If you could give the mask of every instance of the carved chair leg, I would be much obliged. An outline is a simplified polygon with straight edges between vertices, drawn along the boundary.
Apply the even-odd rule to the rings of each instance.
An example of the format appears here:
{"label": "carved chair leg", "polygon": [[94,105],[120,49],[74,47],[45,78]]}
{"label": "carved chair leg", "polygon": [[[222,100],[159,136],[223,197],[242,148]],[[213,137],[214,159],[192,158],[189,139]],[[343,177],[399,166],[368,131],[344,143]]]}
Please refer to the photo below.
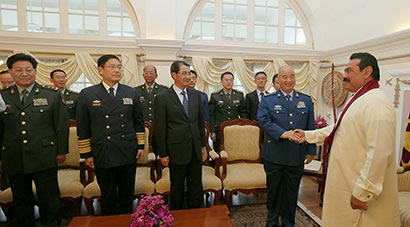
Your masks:
{"label": "carved chair leg", "polygon": [[219,205],[220,203],[220,201],[222,190],[219,190],[215,192],[214,205]]}
{"label": "carved chair leg", "polygon": [[225,190],[226,204],[229,210],[230,210],[230,209],[232,205],[232,191]]}
{"label": "carved chair leg", "polygon": [[93,200],[93,199],[88,198],[84,198],[84,200],[88,213],[88,215],[94,215]]}

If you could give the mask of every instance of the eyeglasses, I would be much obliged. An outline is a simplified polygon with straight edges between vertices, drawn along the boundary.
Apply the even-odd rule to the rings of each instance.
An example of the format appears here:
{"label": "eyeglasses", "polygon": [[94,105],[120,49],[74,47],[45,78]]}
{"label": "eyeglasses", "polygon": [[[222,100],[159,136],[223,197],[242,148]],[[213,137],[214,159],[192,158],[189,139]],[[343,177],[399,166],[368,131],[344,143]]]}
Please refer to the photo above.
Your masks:
{"label": "eyeglasses", "polygon": [[111,70],[114,70],[116,67],[118,70],[122,70],[123,66],[121,65],[108,65],[110,66],[106,66]]}
{"label": "eyeglasses", "polygon": [[145,72],[142,74],[149,75],[156,75],[156,73],[154,72]]}
{"label": "eyeglasses", "polygon": [[189,71],[180,71],[177,73],[183,74],[181,75],[186,76],[191,75],[191,72]]}
{"label": "eyeglasses", "polygon": [[29,74],[33,73],[34,72],[34,68],[28,67],[30,68],[24,68],[26,69],[21,68],[17,68],[13,70],[19,74],[23,73],[24,71]]}

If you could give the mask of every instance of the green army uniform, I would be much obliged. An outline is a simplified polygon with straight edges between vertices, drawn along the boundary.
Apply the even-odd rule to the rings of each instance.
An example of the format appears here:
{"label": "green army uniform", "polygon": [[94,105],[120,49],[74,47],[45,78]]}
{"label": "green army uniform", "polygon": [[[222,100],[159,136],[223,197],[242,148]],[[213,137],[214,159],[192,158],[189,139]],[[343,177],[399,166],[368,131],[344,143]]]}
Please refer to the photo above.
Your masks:
{"label": "green army uniform", "polygon": [[212,93],[210,98],[209,105],[211,121],[211,132],[216,132],[216,141],[214,141],[214,150],[219,152],[220,140],[220,126],[223,121],[236,119],[239,118],[246,118],[246,107],[243,92],[232,89],[230,94],[226,94],[222,88],[220,91]]}
{"label": "green army uniform", "polygon": [[78,94],[80,93],[67,89],[65,89],[63,93],[63,101],[65,104],[67,106],[70,120],[76,120],[76,110]]}
{"label": "green army uniform", "polygon": [[[57,179],[57,155],[63,155],[68,153],[69,119],[66,107],[63,103],[61,94],[57,89],[53,89],[42,86],[35,82],[32,87],[19,91],[16,85],[0,91],[0,93],[6,104],[6,110],[0,114],[0,130],[1,160],[5,173],[8,175],[11,189],[13,193],[13,199],[15,204],[19,204],[14,210],[12,221],[21,224],[14,223],[14,225],[34,226],[34,216],[26,215],[33,212],[34,202],[31,183],[33,179],[36,186],[39,203],[44,205],[40,207],[40,217],[46,226],[57,226],[58,211],[60,204],[60,194]],[[23,92],[28,92],[25,96]]]}
{"label": "green army uniform", "polygon": [[166,86],[155,83],[154,83],[152,87],[152,90],[149,94],[148,92],[146,83],[137,87],[136,88],[140,96],[140,103],[142,108],[143,116],[144,121],[148,121],[149,123],[153,124],[154,108],[154,98],[162,91],[168,89]]}

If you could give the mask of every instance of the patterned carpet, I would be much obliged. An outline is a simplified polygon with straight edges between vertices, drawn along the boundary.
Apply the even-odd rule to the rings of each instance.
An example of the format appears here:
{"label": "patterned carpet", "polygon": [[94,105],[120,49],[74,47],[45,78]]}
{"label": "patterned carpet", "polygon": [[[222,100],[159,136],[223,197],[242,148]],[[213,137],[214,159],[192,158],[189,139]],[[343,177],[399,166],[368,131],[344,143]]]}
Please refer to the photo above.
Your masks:
{"label": "patterned carpet", "polygon": [[[266,204],[252,204],[250,205],[245,205],[233,206],[231,209],[231,220],[234,226],[235,227],[265,227],[266,223],[267,211]],[[320,227],[320,225],[318,224],[303,211],[299,206],[303,207],[303,205],[298,205],[296,212],[296,220],[295,227]]]}

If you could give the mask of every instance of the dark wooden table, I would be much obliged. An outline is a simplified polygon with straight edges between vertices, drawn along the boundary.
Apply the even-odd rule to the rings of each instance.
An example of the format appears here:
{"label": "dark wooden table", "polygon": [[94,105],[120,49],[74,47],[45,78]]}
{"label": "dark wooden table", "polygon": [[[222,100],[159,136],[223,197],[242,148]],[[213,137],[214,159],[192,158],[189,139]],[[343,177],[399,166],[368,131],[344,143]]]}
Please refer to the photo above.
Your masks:
{"label": "dark wooden table", "polygon": [[[190,226],[201,227],[233,227],[229,217],[229,211],[225,205],[220,205],[207,208],[193,209],[179,210],[175,211],[171,211],[174,217],[174,227],[186,227]],[[103,216],[80,216],[74,217],[68,226],[73,227],[92,227],[90,226],[101,227],[128,226],[131,220],[131,214],[124,214],[126,215]]]}

